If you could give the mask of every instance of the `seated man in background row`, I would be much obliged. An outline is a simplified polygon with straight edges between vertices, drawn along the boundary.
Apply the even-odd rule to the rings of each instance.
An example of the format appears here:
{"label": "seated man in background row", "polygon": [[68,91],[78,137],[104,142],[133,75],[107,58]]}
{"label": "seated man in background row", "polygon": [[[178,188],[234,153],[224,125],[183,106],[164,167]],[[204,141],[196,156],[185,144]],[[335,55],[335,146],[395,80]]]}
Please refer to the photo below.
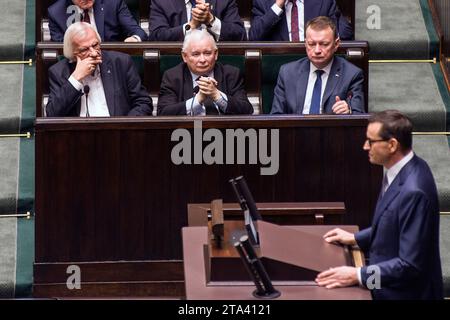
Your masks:
{"label": "seated man in background row", "polygon": [[351,26],[346,17],[341,17],[338,9],[334,0],[254,0],[252,12],[253,16],[249,33],[249,40],[254,41],[291,41],[293,42],[304,41],[304,27],[307,21],[319,16],[326,16],[330,18],[337,24],[338,34],[341,40],[353,40],[353,31]]}
{"label": "seated man in background row", "polygon": [[152,0],[149,19],[150,31],[149,40],[158,41],[183,41],[185,35],[195,29],[205,28],[214,36],[216,41],[241,41],[246,40],[246,34],[243,23],[240,18],[235,0]]}
{"label": "seated man in background row", "polygon": [[284,65],[280,69],[277,84],[274,90],[274,97],[271,114],[341,114],[364,113],[364,93],[363,88],[364,78],[363,71],[343,58],[334,55],[338,48],[340,43],[334,22],[329,17],[318,17],[308,22],[306,29],[306,41],[305,41],[307,57]]}
{"label": "seated man in background row", "polygon": [[58,0],[53,5],[48,8],[49,27],[52,41],[59,42],[63,41],[64,34],[67,28],[73,23],[82,21],[91,24],[98,33],[103,41],[115,41],[138,42],[147,40],[147,35],[144,30],[140,28],[123,0]]}
{"label": "seated man in background row", "polygon": [[253,114],[253,108],[248,99],[244,87],[244,82],[239,69],[232,66],[216,63],[218,56],[218,50],[213,37],[205,30],[194,30],[186,36],[182,50],[182,57],[184,62],[166,71],[163,76],[157,107],[158,115],[192,115],[237,114]]}
{"label": "seated man in background row", "polygon": [[152,102],[146,90],[141,84],[139,75],[130,56],[122,53],[110,51],[102,52],[100,48],[101,41],[99,35],[91,25],[83,22],[77,22],[67,29],[64,39],[64,54],[66,58],[53,65],[49,70],[50,97],[45,111],[48,117],[69,116],[80,116],[84,117],[95,116],[129,116],[151,115],[152,109]]}

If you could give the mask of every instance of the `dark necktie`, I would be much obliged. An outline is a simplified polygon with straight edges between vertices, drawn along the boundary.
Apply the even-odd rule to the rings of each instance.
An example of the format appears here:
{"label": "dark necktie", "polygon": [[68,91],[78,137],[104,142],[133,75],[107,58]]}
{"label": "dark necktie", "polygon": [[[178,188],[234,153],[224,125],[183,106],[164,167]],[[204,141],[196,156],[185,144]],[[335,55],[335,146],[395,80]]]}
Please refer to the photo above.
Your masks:
{"label": "dark necktie", "polygon": [[89,10],[87,9],[86,8],[83,12],[83,17],[82,21],[86,23],[89,23],[90,25],[91,21],[90,23]]}
{"label": "dark necktie", "polygon": [[310,114],[320,114],[320,105],[321,99],[322,85],[322,81],[321,77],[324,72],[323,70],[316,70],[315,73],[317,74],[317,78],[315,82],[313,92],[310,109]]}
{"label": "dark necktie", "polygon": [[207,97],[203,103],[204,107],[205,107],[206,115],[218,115],[219,113],[215,104],[212,99],[208,97],[208,99]]}
{"label": "dark necktie", "polygon": [[292,3],[291,20],[291,41],[294,42],[298,42],[299,40],[299,34],[298,15],[298,9],[297,5],[296,0],[288,0]]}
{"label": "dark necktie", "polygon": [[384,173],[383,177],[381,193],[381,197],[383,197],[388,187],[388,182],[387,175],[388,174]]}
{"label": "dark necktie", "polygon": [[192,7],[193,8],[195,8],[196,4],[196,0],[190,0]]}

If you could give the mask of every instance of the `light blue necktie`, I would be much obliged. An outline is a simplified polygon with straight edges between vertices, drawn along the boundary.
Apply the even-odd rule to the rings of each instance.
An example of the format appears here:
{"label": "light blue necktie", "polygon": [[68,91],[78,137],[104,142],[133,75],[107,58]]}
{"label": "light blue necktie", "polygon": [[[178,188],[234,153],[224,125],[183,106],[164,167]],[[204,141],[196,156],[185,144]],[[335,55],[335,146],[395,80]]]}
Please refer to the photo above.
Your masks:
{"label": "light blue necktie", "polygon": [[316,70],[315,73],[317,74],[317,78],[315,82],[313,92],[310,109],[310,114],[320,114],[320,105],[321,99],[322,85],[322,81],[321,77],[324,72],[323,70]]}

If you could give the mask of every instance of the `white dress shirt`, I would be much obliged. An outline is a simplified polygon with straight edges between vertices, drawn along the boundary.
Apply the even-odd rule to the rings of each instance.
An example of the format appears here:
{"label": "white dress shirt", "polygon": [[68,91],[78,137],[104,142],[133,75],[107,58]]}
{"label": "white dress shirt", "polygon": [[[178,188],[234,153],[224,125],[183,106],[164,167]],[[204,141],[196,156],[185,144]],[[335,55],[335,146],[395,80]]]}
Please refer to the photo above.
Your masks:
{"label": "white dress shirt", "polygon": [[[303,109],[303,114],[309,114],[312,100],[312,98],[315,82],[317,79],[317,74],[315,71],[319,69],[310,62],[310,71],[308,79],[308,83],[305,98]],[[326,66],[326,67],[322,69],[324,72],[321,77],[322,81],[321,93],[320,108],[320,113],[323,113],[323,101],[322,101],[324,93],[329,76],[334,59]]]}
{"label": "white dress shirt", "polygon": [[[297,0],[298,16],[299,36],[299,40],[304,42],[304,0]],[[285,8],[287,24],[289,36],[289,40],[292,41],[291,21],[291,16],[293,4],[290,1],[286,0],[285,4]],[[275,14],[279,16],[283,13],[283,9],[282,9],[275,3],[271,8]]]}
{"label": "white dress shirt", "polygon": [[[92,117],[109,117],[110,115],[106,100],[105,94],[101,77],[99,67],[97,67],[93,75],[89,75],[80,82],[76,80],[73,76],[70,76],[69,81],[76,90],[80,91],[84,91],[84,86],[87,85],[91,88],[88,95],[88,105],[89,115]],[[81,99],[80,117],[86,117],[86,98],[84,95]]]}
{"label": "white dress shirt", "polygon": [[[210,27],[208,27],[204,24],[203,24],[198,28],[201,29],[207,29],[215,35],[215,38],[217,42],[220,37],[221,29],[221,21],[216,16],[213,22]],[[187,20],[188,22],[183,25],[183,31],[184,35],[185,35],[191,31],[186,31],[185,26],[190,23],[189,22],[191,19],[191,15],[192,5],[190,1],[191,0],[185,0],[187,16]]]}

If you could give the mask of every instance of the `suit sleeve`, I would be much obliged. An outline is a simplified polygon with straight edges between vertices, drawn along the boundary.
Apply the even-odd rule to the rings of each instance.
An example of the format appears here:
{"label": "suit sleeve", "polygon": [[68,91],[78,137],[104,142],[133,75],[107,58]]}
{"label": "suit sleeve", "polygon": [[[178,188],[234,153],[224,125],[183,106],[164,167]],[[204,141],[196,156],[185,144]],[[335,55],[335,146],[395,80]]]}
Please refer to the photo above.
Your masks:
{"label": "suit sleeve", "polygon": [[357,243],[357,244],[361,249],[364,252],[368,252],[370,248],[370,246],[371,228],[367,228],[360,231],[355,234],[355,239]]}
{"label": "suit sleeve", "polygon": [[64,37],[64,34],[65,30],[61,30],[56,21],[57,17],[53,16],[56,14],[52,11],[48,10],[49,28],[52,42],[62,42]]}
{"label": "suit sleeve", "polygon": [[348,92],[351,93],[351,97],[349,101],[350,106],[353,114],[360,114],[365,113],[365,107],[364,84],[364,76],[363,71],[359,69],[351,81],[350,86]]}
{"label": "suit sleeve", "polygon": [[226,78],[228,90],[226,93],[228,98],[228,104],[226,110],[226,114],[252,114],[254,110],[253,107],[249,101],[244,86],[244,80],[238,69],[234,69],[234,70],[228,73]]}
{"label": "suit sleeve", "polygon": [[274,96],[272,105],[271,114],[283,114],[287,113],[286,110],[286,102],[285,81],[285,77],[286,69],[283,65],[280,69],[278,77],[277,83],[274,90]]}
{"label": "suit sleeve", "polygon": [[[389,260],[381,262],[376,265],[380,270],[381,287],[401,287],[403,283],[413,282],[421,273],[425,272],[425,266],[427,263],[427,253],[430,249],[430,242],[432,238],[432,215],[434,214],[430,207],[430,202],[422,191],[415,191],[404,197],[398,207],[399,213],[399,255]],[[367,266],[361,269],[362,282],[366,285],[368,277],[372,275],[367,272]]]}
{"label": "suit sleeve", "polygon": [[56,72],[54,68],[49,68],[49,74],[50,94],[48,102],[46,106],[46,113],[48,117],[62,117],[67,116],[70,114],[74,114],[74,108],[76,108],[78,102],[83,94],[81,91],[76,90],[68,80],[61,77],[61,75]]}
{"label": "suit sleeve", "polygon": [[123,0],[119,1],[117,13],[119,22],[127,37],[134,35],[138,35],[142,41],[147,41],[147,35],[144,30],[140,28],[138,24],[130,12],[127,6]]}
{"label": "suit sleeve", "polygon": [[168,115],[186,115],[186,101],[179,101],[179,94],[177,94],[177,88],[183,88],[183,83],[178,79],[173,79],[169,76],[168,72],[165,72],[162,79],[161,84],[158,100],[157,110],[157,114],[165,116]]}
{"label": "suit sleeve", "polygon": [[235,0],[229,0],[227,5],[221,13],[219,18],[221,21],[220,41],[243,41],[247,40],[244,26],[239,15],[238,8],[236,4]]}
{"label": "suit sleeve", "polygon": [[183,28],[181,23],[179,26],[171,27],[167,16],[167,13],[163,4],[165,0],[153,0],[151,4],[151,9],[149,19],[150,30],[149,41],[182,41],[184,38]]}
{"label": "suit sleeve", "polygon": [[139,116],[152,115],[153,106],[152,105],[152,100],[144,86],[141,84],[141,80],[132,60],[131,57],[127,57],[127,66],[126,70],[127,82],[128,96],[130,100],[131,108],[127,115],[132,116]]}
{"label": "suit sleeve", "polygon": [[252,14],[253,18],[252,19],[251,27],[249,31],[249,41],[264,41],[267,35],[276,24],[282,19],[283,15],[278,16],[271,8],[265,10],[264,6],[264,2],[260,0],[255,0],[253,5]]}

